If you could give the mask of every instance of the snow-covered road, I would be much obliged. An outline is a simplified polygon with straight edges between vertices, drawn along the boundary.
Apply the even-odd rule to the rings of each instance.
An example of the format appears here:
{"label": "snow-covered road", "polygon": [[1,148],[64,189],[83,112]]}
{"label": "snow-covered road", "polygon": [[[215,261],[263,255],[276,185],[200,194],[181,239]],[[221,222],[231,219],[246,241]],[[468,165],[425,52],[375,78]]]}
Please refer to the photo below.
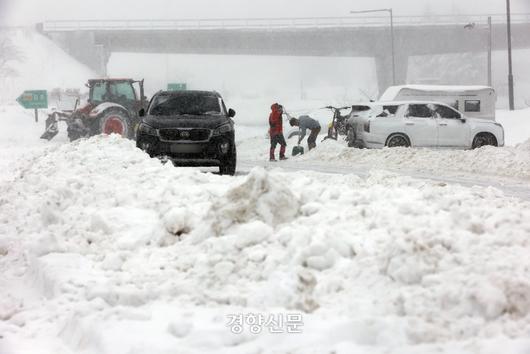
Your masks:
{"label": "snow-covered road", "polygon": [[[530,140],[517,145],[500,148],[487,147],[471,151],[418,149],[399,149],[363,150],[348,148],[344,141],[327,140],[319,144],[318,148],[309,152],[302,156],[290,157],[288,161],[268,162],[268,141],[263,134],[259,135],[257,130],[250,130],[255,136],[250,137],[243,133],[238,146],[239,150],[238,169],[239,173],[248,173],[252,168],[257,166],[269,169],[278,169],[286,171],[311,171],[332,174],[352,174],[365,178],[374,170],[382,170],[413,178],[461,185],[468,187],[478,186],[495,188],[503,191],[506,195],[530,200]],[[296,138],[291,138],[289,142],[288,152],[296,143]]]}
{"label": "snow-covered road", "polygon": [[[416,179],[455,184],[468,187],[489,187],[497,189],[503,192],[506,196],[510,196],[530,201],[530,182],[515,178],[507,178],[469,174],[464,175],[447,173],[438,175],[411,170],[398,170],[386,169],[386,171],[405,177],[410,177]],[[247,174],[255,167],[261,167],[269,170],[274,169],[293,172],[302,171],[309,171],[318,172],[324,174],[338,174],[345,175],[352,174],[366,179],[370,174],[372,170],[369,166],[364,165],[356,166],[347,166],[319,161],[284,161],[272,164],[267,161],[259,160],[240,160],[238,163],[238,174]]]}
{"label": "snow-covered road", "polygon": [[[174,168],[149,158],[129,141],[110,135],[69,143],[60,139],[51,143],[32,140],[41,130],[26,122],[27,129],[0,141],[1,163],[0,193],[0,353],[82,353],[86,354],[177,353],[494,353],[527,354],[530,349],[530,204],[526,197],[530,175],[528,145],[468,152],[397,150],[366,151],[346,149],[332,142],[303,157],[275,164],[264,161],[268,141],[253,133],[239,138],[240,172],[236,177],[221,176],[190,168]],[[227,325],[233,317],[245,319],[241,333]],[[478,177],[483,166],[489,166],[487,176]],[[263,321],[259,327],[251,327],[252,321]],[[303,333],[287,333],[298,328]]]}

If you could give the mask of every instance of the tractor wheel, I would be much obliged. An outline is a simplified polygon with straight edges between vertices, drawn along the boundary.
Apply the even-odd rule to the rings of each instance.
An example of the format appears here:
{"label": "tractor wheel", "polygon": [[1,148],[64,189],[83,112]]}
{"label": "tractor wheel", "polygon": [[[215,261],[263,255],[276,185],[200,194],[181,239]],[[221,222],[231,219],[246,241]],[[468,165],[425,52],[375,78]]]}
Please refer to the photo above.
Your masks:
{"label": "tractor wheel", "polygon": [[103,113],[99,120],[99,134],[118,134],[123,137],[128,138],[132,136],[134,130],[131,123],[130,119],[126,113],[120,110],[110,110]]}

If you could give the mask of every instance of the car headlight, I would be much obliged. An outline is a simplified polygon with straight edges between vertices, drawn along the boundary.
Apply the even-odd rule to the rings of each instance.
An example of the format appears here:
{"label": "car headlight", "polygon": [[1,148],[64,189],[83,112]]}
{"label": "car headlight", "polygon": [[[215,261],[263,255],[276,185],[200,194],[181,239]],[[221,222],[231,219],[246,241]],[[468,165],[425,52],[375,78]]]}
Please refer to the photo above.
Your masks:
{"label": "car headlight", "polygon": [[138,132],[144,134],[157,136],[157,130],[154,128],[144,123],[141,123],[138,128]]}
{"label": "car headlight", "polygon": [[232,131],[232,125],[230,124],[224,124],[217,128],[213,131],[213,135],[219,135]]}

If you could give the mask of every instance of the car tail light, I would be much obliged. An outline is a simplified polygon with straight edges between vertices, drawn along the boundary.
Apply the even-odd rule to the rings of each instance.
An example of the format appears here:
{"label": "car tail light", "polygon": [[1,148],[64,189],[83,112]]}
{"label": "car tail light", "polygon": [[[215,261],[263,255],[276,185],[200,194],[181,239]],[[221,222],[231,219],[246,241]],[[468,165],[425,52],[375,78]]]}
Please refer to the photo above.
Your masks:
{"label": "car tail light", "polygon": [[369,133],[370,131],[370,121],[366,121],[364,124],[364,131]]}

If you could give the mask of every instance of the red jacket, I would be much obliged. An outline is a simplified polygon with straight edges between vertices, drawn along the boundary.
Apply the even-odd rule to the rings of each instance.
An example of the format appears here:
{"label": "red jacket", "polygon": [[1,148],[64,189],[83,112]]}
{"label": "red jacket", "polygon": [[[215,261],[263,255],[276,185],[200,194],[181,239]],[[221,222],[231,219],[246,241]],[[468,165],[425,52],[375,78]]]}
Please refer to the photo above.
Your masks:
{"label": "red jacket", "polygon": [[283,133],[283,129],[282,112],[279,104],[276,103],[271,106],[272,111],[269,117],[270,130],[270,134],[271,136],[275,136]]}

